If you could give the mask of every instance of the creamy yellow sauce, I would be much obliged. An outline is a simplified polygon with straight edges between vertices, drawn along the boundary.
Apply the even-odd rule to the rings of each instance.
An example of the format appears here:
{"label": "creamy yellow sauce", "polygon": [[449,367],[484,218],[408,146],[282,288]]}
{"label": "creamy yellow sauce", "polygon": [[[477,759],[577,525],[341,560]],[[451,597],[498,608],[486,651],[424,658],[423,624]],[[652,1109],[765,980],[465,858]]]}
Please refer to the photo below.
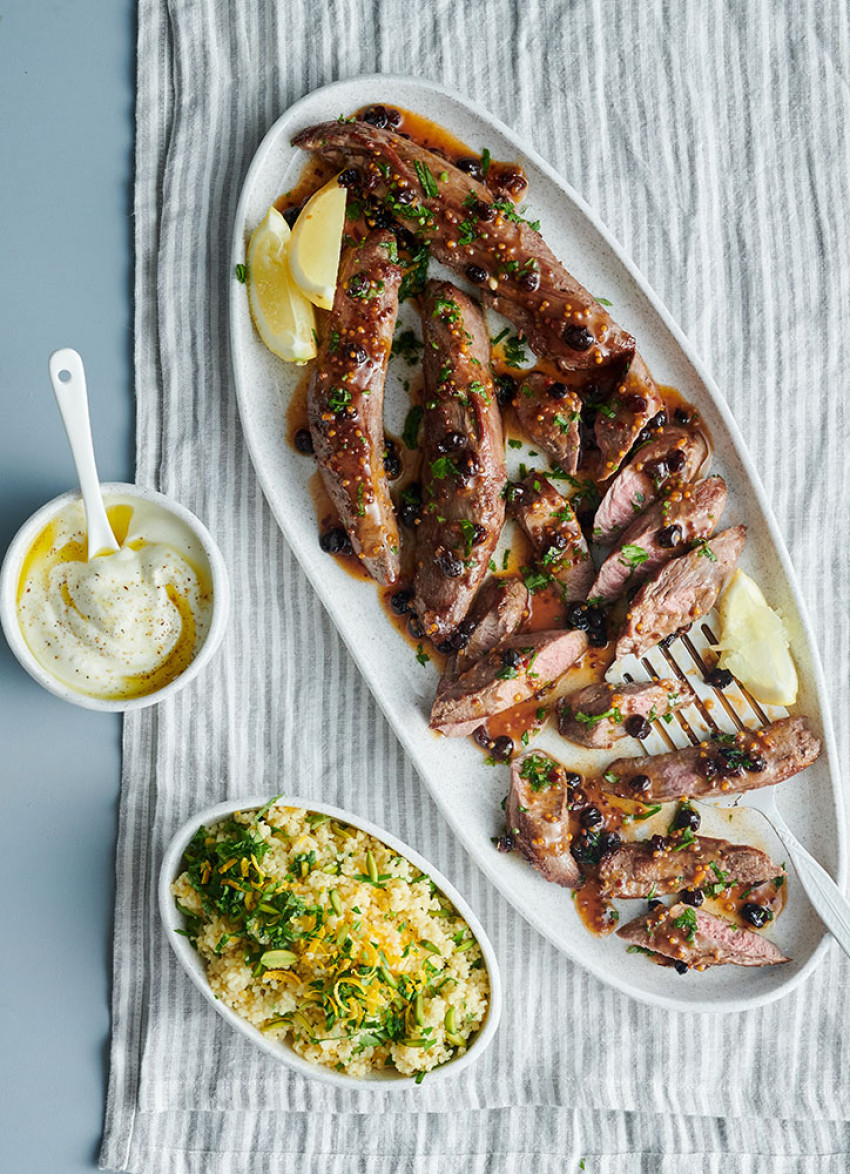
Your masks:
{"label": "creamy yellow sauce", "polygon": [[18,619],[26,642],[40,665],[58,680],[78,692],[102,699],[130,699],[155,692],[179,676],[194,659],[208,632],[212,608],[212,588],[208,559],[191,529],[173,515],[150,501],[110,496],[106,500],[108,514],[120,551],[87,561],[87,537],[84,508],[80,499],[67,505],[41,532],[23,559],[17,594]]}

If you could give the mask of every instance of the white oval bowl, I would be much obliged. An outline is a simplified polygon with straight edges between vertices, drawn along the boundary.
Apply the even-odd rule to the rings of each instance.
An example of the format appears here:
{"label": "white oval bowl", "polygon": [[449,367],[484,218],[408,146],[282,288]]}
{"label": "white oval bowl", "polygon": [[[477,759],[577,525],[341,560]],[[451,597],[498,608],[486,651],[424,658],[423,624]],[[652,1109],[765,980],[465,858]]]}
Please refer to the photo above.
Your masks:
{"label": "white oval bowl", "polygon": [[[581,922],[569,891],[547,882],[515,854],[495,853],[490,840],[505,825],[501,802],[508,788],[507,771],[492,770],[469,739],[440,738],[427,728],[438,676],[433,664],[420,666],[407,642],[389,625],[375,586],[355,578],[318,548],[316,511],[308,482],[314,466],[289,443],[283,408],[303,375],[302,369],[281,361],[263,346],[251,322],[244,286],[234,277],[236,263],[244,262],[247,240],[275,198],[295,185],[308,155],[291,146],[292,137],[307,126],[387,100],[439,123],[475,150],[486,144],[495,159],[520,162],[529,178],[528,218],[540,218],[546,242],[586,287],[613,300],[616,320],[637,338],[640,351],[660,384],[672,385],[699,408],[714,443],[714,471],[725,475],[730,492],[723,528],[745,520],[751,529],[740,566],[769,589],[770,602],[781,611],[790,635],[802,686],[795,713],[805,713],[824,748],[820,759],[799,778],[781,785],[779,804],[794,832],[843,887],[848,873],[841,777],[823,673],[787,551],[737,426],[721,394],[664,306],[583,199],[519,136],[479,104],[439,84],[412,77],[373,75],[340,81],[311,92],[288,109],[266,134],[248,171],[235,218],[231,271],[231,352],[243,431],[258,475],[278,523],[396,733],[450,825],[486,875],[532,925],[566,955],[612,987],[639,1000],[672,1010],[726,1013],[750,1009],[788,994],[814,972],[833,941],[796,879],[785,912],[772,934],[794,961],[782,966],[755,968],[724,966],[682,976],[627,953],[621,939],[591,935]],[[400,435],[409,399],[391,365],[385,401],[387,431]],[[533,744],[563,759],[568,745],[548,729]],[[575,770],[596,770],[578,747],[568,748]],[[769,852],[775,844],[767,834],[761,841]]]}
{"label": "white oval bowl", "polygon": [[[170,886],[180,873],[184,851],[200,826],[212,824],[235,813],[261,809],[268,801],[268,797],[250,797],[237,804],[227,802],[213,806],[192,817],[175,833],[166,850],[159,876],[158,894],[160,914],[169,941],[178,959],[194,984],[215,1010],[227,1023],[269,1056],[305,1077],[322,1081],[341,1089],[401,1092],[417,1088],[415,1078],[383,1070],[368,1077],[353,1077],[305,1060],[286,1043],[268,1038],[214,995],[210,987],[202,959],[186,937],[177,932],[185,927],[185,919],[177,908]],[[443,874],[412,848],[391,834],[368,821],[334,806],[296,797],[283,796],[282,805],[325,815],[361,830],[391,848],[428,875],[465,921],[480,947],[490,982],[489,1004],[484,1022],[465,1053],[426,1074],[427,1085],[454,1076],[478,1060],[491,1041],[498,1027],[502,1009],[502,993],[500,973],[494,949],[482,925],[470,906]]]}
{"label": "white oval bowl", "polygon": [[186,508],[174,500],[156,491],[131,483],[101,483],[102,494],[136,498],[156,505],[171,514],[189,528],[201,546],[208,561],[212,586],[212,612],[209,630],[198,652],[183,672],[162,688],[142,696],[124,699],[106,699],[88,695],[73,689],[48,672],[35,657],[23,636],[17,613],[17,591],[22,563],[33,542],[52,518],[71,502],[80,498],[80,491],[68,491],[45,504],[23,524],[8,547],[0,572],[0,623],[11,650],[23,668],[47,691],[64,700],[88,709],[104,712],[121,712],[145,708],[171,697],[197,676],[212,658],[222,641],[230,610],[230,590],[226,564],[219,548],[202,522]]}

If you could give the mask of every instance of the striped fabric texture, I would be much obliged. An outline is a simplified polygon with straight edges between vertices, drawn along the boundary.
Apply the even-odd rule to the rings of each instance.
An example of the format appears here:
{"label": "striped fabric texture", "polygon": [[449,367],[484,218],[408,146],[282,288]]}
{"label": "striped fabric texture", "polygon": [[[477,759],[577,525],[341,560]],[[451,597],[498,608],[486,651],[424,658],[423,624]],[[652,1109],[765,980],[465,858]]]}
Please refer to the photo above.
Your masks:
{"label": "striped fabric texture", "polygon": [[[214,667],[170,702],[124,719],[124,773],[118,842],[112,1045],[102,1167],[158,1174],[443,1174],[445,1168],[499,1174],[530,1170],[630,1174],[679,1170],[838,1174],[850,1166],[850,964],[836,949],[805,987],[774,1006],[729,1018],[663,1013],[615,993],[566,960],[522,921],[470,862],[431,802],[284,541],[266,504],[242,437],[229,360],[226,294],[230,239],[239,191],[252,156],[269,125],[298,97],[334,79],[378,71],[426,76],[458,88],[501,116],[587,198],[669,307],[723,390],[746,438],[801,580],[834,703],[840,755],[846,762],[850,649],[846,323],[850,322],[850,24],[844,0],[615,3],[611,0],[325,0],[320,4],[258,0],[139,0],[135,201],[136,293],[137,480],[176,496],[208,524],[228,559],[234,596],[230,628]],[[506,993],[504,1025],[482,1062],[455,1081],[400,1096],[344,1093],[289,1075],[221,1022],[180,970],[160,927],[154,891],[164,846],[181,822],[212,802],[284,789],[352,808],[412,843],[450,877],[480,914],[501,960]]]}

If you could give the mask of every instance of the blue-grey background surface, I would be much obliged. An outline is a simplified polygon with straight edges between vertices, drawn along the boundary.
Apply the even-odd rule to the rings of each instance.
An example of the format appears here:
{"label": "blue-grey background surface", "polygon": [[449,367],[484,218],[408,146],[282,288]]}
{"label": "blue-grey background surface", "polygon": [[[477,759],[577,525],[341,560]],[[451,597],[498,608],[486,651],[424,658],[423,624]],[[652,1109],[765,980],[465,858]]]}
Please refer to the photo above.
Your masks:
{"label": "blue-grey background surface", "polygon": [[[73,485],[73,467],[47,376],[47,355],[61,345],[78,348],[86,365],[97,457],[103,479],[133,480],[133,410],[131,352],[132,167],[135,34],[133,0],[6,0],[0,7],[0,244],[3,271],[0,309],[0,551],[35,507]],[[102,1124],[109,1022],[108,1008],[117,798],[120,775],[120,719],[72,707],[44,692],[24,673],[0,639],[0,776],[2,780],[2,838],[0,888],[4,895],[4,963],[0,971],[0,1168],[13,1174],[70,1174],[94,1168]]]}

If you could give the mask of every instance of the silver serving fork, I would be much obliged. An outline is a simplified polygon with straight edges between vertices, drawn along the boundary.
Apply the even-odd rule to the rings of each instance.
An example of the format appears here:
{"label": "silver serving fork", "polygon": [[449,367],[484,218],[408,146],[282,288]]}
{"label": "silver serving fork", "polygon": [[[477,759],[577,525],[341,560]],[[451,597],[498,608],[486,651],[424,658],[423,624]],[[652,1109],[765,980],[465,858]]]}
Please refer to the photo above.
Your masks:
{"label": "silver serving fork", "polygon": [[[688,633],[676,638],[667,649],[655,647],[642,657],[627,656],[614,664],[605,678],[612,683],[670,678],[686,680],[696,694],[697,701],[674,714],[669,722],[656,720],[648,737],[642,741],[643,750],[649,756],[697,744],[715,732],[736,733],[743,728],[756,729],[788,715],[786,708],[760,704],[736,680],[722,691],[704,683],[705,670],[714,663],[714,655],[705,655],[717,642],[714,633],[719,629],[718,616],[712,612],[693,625]],[[850,903],[829,875],[796,838],[778,809],[775,798],[776,787],[765,787],[744,793],[747,807],[759,811],[772,827],[784,847],[802,885],[822,921],[844,951],[850,956]]]}

